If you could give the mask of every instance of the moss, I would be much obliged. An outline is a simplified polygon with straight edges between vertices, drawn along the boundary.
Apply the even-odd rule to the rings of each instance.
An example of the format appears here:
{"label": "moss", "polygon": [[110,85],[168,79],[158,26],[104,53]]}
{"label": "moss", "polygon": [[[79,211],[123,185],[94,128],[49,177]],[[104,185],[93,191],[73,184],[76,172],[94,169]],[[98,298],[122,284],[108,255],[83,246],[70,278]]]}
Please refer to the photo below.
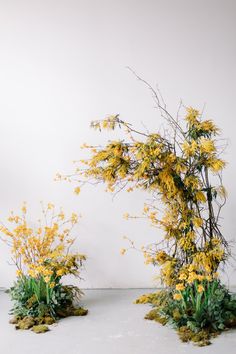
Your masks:
{"label": "moss", "polygon": [[164,295],[166,298],[166,291],[162,290],[156,292],[155,293],[151,293],[142,295],[137,299],[136,299],[134,303],[137,304],[145,304],[150,303],[148,304],[156,305],[160,304],[160,300],[162,303],[164,299]]}
{"label": "moss", "polygon": [[38,334],[48,332],[49,330],[48,326],[46,325],[36,325],[31,328],[31,329],[33,332]]}
{"label": "moss", "polygon": [[[57,321],[52,317],[47,314],[39,317],[35,317],[27,316],[23,318],[15,316],[9,321],[11,324],[15,324],[15,328],[18,329],[26,330],[31,329],[36,333],[43,333],[49,330],[48,326],[51,325]],[[83,316],[87,315],[88,311],[88,310],[81,307],[77,308],[73,306],[66,306],[68,307],[58,309],[57,314],[58,318],[64,318],[70,316]]]}
{"label": "moss", "polygon": [[16,316],[12,317],[9,321],[10,324],[17,324],[18,322],[18,321],[22,318]]}
{"label": "moss", "polygon": [[22,319],[21,319],[17,322],[15,327],[16,329],[27,330],[31,328],[35,325],[35,319],[33,317],[27,316]]}
{"label": "moss", "polygon": [[63,308],[57,309],[56,313],[59,318],[65,318],[69,316],[71,316],[71,308],[69,307],[65,307],[67,308]]}
{"label": "moss", "polygon": [[211,330],[207,328],[196,332],[191,331],[187,326],[183,326],[178,329],[178,334],[181,340],[181,341],[186,342],[191,342],[189,341],[196,343],[194,344],[201,347],[203,346],[207,346],[211,344],[211,343],[210,339],[215,337],[220,334],[220,332],[214,331],[215,332],[209,331]]}
{"label": "moss", "polygon": [[50,325],[51,325],[57,321],[50,316],[42,316],[40,317],[36,317],[35,319],[35,323],[39,325],[43,324]]}
{"label": "moss", "polygon": [[225,323],[226,327],[229,328],[236,328],[236,316],[234,317],[232,317],[228,319],[227,320]]}
{"label": "moss", "polygon": [[178,322],[181,318],[181,314],[178,308],[174,309],[172,313],[172,318],[173,316],[174,321]]}
{"label": "moss", "polygon": [[74,309],[73,312],[73,316],[84,316],[88,314],[88,310],[81,307]]}
{"label": "moss", "polygon": [[43,323],[47,325],[53,325],[51,324],[55,323],[55,321],[52,317],[48,316],[46,317],[44,317],[44,322]]}
{"label": "moss", "polygon": [[158,309],[154,309],[150,311],[150,312],[146,314],[145,319],[152,320],[153,320],[163,325],[166,325],[168,321],[165,317],[161,316]]}
{"label": "moss", "polygon": [[68,306],[70,307],[62,308],[57,310],[57,315],[62,318],[68,317],[71,316],[83,316],[87,315],[88,311],[87,309],[83,309],[82,307],[76,308],[73,306]]}

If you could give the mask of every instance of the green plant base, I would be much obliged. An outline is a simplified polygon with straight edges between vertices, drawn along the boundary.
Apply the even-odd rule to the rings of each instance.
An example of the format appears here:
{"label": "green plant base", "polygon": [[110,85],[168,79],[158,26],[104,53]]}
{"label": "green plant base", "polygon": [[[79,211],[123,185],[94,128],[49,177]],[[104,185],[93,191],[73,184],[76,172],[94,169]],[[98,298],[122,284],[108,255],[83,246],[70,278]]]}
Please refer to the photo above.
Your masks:
{"label": "green plant base", "polygon": [[202,308],[194,307],[189,298],[185,303],[173,300],[173,290],[168,289],[145,295],[143,295],[134,302],[137,304],[149,304],[154,308],[146,314],[145,319],[155,321],[163,325],[170,324],[177,332],[181,341],[184,342],[192,342],[193,344],[201,347],[206,346],[211,344],[211,339],[219,335],[224,331],[230,328],[236,328],[236,299],[234,294],[230,294],[228,290],[218,282],[214,292],[202,299]]}

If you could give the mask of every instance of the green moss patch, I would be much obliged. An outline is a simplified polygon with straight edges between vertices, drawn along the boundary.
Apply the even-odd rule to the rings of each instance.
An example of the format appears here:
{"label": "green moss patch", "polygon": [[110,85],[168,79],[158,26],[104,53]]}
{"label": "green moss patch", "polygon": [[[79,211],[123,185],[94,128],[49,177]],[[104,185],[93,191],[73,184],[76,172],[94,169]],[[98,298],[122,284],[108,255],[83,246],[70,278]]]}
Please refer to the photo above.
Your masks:
{"label": "green moss patch", "polygon": [[32,327],[32,331],[37,334],[44,333],[49,331],[49,327],[46,325],[36,325]]}

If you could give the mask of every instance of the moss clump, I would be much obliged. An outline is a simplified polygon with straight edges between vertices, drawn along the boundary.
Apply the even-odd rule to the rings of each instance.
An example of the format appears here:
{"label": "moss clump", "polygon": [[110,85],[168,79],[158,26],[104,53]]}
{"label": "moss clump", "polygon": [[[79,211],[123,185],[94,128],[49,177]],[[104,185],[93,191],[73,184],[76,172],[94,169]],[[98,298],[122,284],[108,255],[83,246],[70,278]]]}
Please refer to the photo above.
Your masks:
{"label": "moss clump", "polygon": [[44,319],[43,323],[47,325],[51,325],[56,322],[55,321],[52,317],[48,316],[45,316],[47,317],[44,317]]}
{"label": "moss clump", "polygon": [[[55,323],[55,319],[49,316],[41,317],[35,317],[27,316],[23,318],[18,317],[14,317],[9,321],[11,324],[15,324],[15,328],[17,329],[26,330],[31,329],[35,327],[37,331],[37,326],[38,328],[38,329],[47,327],[47,325],[53,325],[51,324]],[[41,332],[36,332],[39,333],[43,333]]]}
{"label": "moss clump", "polygon": [[19,317],[15,316],[13,317],[9,320],[10,325],[11,324],[17,324],[20,319]]}
{"label": "moss clump", "polygon": [[56,320],[50,316],[48,315],[44,316],[35,318],[35,321],[37,325],[45,324],[46,325],[51,325],[56,322]]}
{"label": "moss clump", "polygon": [[44,333],[49,331],[49,329],[47,325],[36,325],[34,326],[33,326],[31,330],[35,333],[37,334]]}
{"label": "moss clump", "polygon": [[[51,325],[56,322],[56,319],[47,314],[43,315],[45,316],[36,317],[28,316],[22,317],[16,316],[12,318],[9,322],[12,324],[15,324],[15,328],[17,329],[26,330],[32,329],[33,332],[38,333],[43,333],[49,330],[48,326]],[[71,305],[64,308],[62,308],[58,309],[57,314],[57,319],[63,318],[71,316],[84,316],[88,314],[88,310],[81,307],[77,308],[75,308],[75,307]]]}
{"label": "moss clump", "polygon": [[73,316],[84,316],[88,314],[88,310],[81,307],[74,309],[73,312]]}
{"label": "moss clump", "polygon": [[163,290],[161,290],[154,293],[151,293],[142,295],[137,299],[136,299],[134,303],[137,304],[148,304],[156,305],[160,304],[160,301],[163,302],[163,297],[166,296],[166,292]]}
{"label": "moss clump", "polygon": [[145,315],[145,319],[152,320],[157,322],[163,325],[166,325],[168,321],[165,317],[161,316],[158,309],[154,309],[152,310],[148,313]]}
{"label": "moss clump", "polygon": [[211,343],[210,339],[215,337],[221,333],[217,332],[212,332],[208,330],[210,329],[203,329],[199,331],[195,332],[191,331],[187,326],[183,326],[178,329],[178,335],[182,342],[189,342],[191,341],[195,343],[195,345],[202,347],[203,346],[207,346],[211,344]]}
{"label": "moss clump", "polygon": [[57,312],[58,317],[63,318],[71,316],[84,316],[88,314],[88,310],[81,307],[77,308],[76,308],[73,306],[69,306],[65,308],[58,309]]}
{"label": "moss clump", "polygon": [[27,330],[31,328],[35,325],[35,319],[33,317],[27,316],[22,319],[18,320],[18,322],[17,322],[15,327],[16,329]]}

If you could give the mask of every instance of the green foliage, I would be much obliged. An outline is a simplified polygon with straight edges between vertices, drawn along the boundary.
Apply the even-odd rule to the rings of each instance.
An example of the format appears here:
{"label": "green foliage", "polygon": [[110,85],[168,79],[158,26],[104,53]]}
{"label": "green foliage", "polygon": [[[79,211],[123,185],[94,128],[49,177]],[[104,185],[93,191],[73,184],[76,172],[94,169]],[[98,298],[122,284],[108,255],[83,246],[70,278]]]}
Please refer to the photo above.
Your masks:
{"label": "green foliage", "polygon": [[176,292],[170,289],[153,294],[145,295],[139,298],[135,303],[150,303],[154,308],[144,318],[154,320],[164,325],[168,323],[178,330],[181,340],[186,341],[192,341],[202,345],[210,344],[209,339],[218,334],[225,329],[236,326],[236,299],[235,295],[230,293],[217,279],[213,281],[204,282],[204,291],[198,292],[199,285],[195,281],[193,284],[186,287],[180,292],[181,298],[178,300],[175,299]]}
{"label": "green foliage", "polygon": [[24,327],[26,321],[31,320],[30,328],[35,324],[51,324],[61,317],[65,317],[70,315],[74,315],[73,311],[80,310],[73,307],[73,302],[79,300],[82,294],[81,290],[74,286],[64,286],[58,282],[56,284],[53,288],[50,288],[43,278],[37,279],[29,277],[20,277],[9,292],[14,303],[11,313],[20,321],[24,321],[25,322],[20,324]]}

